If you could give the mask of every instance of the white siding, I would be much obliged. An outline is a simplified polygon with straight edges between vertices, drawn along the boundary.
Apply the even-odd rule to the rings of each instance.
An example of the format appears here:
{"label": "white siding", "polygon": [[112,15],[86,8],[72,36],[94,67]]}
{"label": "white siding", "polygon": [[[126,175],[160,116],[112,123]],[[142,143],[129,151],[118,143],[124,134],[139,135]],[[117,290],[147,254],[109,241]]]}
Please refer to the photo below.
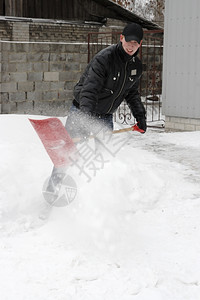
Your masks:
{"label": "white siding", "polygon": [[172,116],[194,118],[200,118],[200,0],[166,0],[165,3],[166,7],[165,14],[164,42],[163,75],[163,111],[166,116]]}

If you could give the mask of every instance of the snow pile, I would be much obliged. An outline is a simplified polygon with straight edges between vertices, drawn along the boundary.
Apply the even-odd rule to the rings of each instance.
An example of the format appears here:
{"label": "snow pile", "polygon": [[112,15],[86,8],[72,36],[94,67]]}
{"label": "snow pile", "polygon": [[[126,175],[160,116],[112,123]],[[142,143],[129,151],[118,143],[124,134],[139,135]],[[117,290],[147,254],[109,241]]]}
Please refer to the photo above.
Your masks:
{"label": "snow pile", "polygon": [[123,134],[127,142],[123,145],[115,156],[106,156],[107,161],[89,182],[74,166],[70,171],[76,182],[78,191],[75,199],[70,205],[63,207],[51,207],[43,198],[42,191],[44,183],[51,173],[52,164],[28,120],[28,116],[2,115],[0,119],[1,133],[0,146],[1,150],[0,189],[0,277],[1,281],[0,300],[42,300],[46,299],[101,300],[127,300],[131,299],[142,300],[193,300],[199,299],[200,291],[200,228],[199,224],[200,206],[200,188],[199,184],[200,174],[200,132],[184,133],[162,133],[150,130],[144,135],[137,133]]}

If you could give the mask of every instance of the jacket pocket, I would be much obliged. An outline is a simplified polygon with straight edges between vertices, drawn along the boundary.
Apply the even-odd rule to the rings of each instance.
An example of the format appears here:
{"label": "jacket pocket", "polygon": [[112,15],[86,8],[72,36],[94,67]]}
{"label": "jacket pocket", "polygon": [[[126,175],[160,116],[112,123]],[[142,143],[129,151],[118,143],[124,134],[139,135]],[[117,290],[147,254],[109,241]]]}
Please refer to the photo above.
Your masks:
{"label": "jacket pocket", "polygon": [[112,89],[105,88],[104,87],[99,95],[99,99],[104,99],[104,98],[112,96],[114,92]]}

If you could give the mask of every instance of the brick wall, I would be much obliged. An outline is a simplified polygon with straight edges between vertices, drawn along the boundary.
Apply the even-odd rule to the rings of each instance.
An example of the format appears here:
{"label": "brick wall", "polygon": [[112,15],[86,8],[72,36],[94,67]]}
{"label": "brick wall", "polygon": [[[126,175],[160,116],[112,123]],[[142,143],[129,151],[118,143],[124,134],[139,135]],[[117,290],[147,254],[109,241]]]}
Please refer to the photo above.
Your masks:
{"label": "brick wall", "polygon": [[55,24],[51,23],[47,24],[43,23],[36,23],[34,24],[30,24],[29,26],[30,36],[29,40],[32,41],[40,41],[61,42],[68,42],[66,41],[75,42],[77,41],[82,42],[87,42],[88,34],[88,32],[98,32],[99,30],[99,26],[90,25],[66,24]]}
{"label": "brick wall", "polygon": [[27,20],[22,21],[18,20],[19,21],[0,20],[0,40],[15,41],[19,41],[46,42],[76,42],[74,41],[83,42],[87,42],[88,32],[98,32],[102,27],[99,25],[84,24],[78,23],[73,24],[69,23],[59,23],[54,21],[49,20],[48,22],[42,22],[36,21],[32,22]]}
{"label": "brick wall", "polygon": [[11,40],[12,38],[12,32],[13,24],[9,22],[1,21],[0,19],[0,40]]}
{"label": "brick wall", "polygon": [[66,115],[73,98],[73,88],[87,64],[87,42],[88,32],[95,32],[99,31],[100,25],[96,25],[73,23],[57,22],[53,20],[21,20],[20,18],[17,20],[0,20],[0,74],[1,78],[0,89],[0,113],[22,113],[52,115]]}
{"label": "brick wall", "polygon": [[73,98],[73,88],[87,64],[87,44],[81,43],[77,44],[69,43],[48,43],[12,42],[0,41],[1,57],[1,82],[0,86],[1,90],[1,113],[22,113],[65,116]]}
{"label": "brick wall", "polygon": [[179,117],[174,117],[166,116],[165,119],[165,129],[168,131],[200,131],[200,119],[196,119]]}
{"label": "brick wall", "polygon": [[[87,44],[88,32],[95,32],[107,30],[107,28],[100,25],[82,24],[79,22],[59,22],[52,20],[22,19],[18,18],[17,20],[0,19],[0,68],[1,72],[0,95],[0,113],[21,113],[51,115],[66,115],[73,98],[73,88],[87,64],[88,47]],[[119,28],[123,24],[119,23]]]}

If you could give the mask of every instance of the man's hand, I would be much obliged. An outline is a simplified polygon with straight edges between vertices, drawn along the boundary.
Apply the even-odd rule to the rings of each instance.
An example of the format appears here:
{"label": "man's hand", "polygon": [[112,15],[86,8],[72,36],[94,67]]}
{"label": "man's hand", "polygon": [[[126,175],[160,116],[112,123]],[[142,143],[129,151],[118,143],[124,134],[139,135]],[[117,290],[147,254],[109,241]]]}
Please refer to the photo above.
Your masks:
{"label": "man's hand", "polygon": [[143,130],[145,133],[147,128],[146,121],[145,119],[144,119],[140,119],[142,120],[138,121],[137,126],[142,130]]}
{"label": "man's hand", "polygon": [[138,128],[142,130],[144,131],[140,133],[145,133],[147,129],[146,119],[145,115],[141,116],[138,116],[136,117],[137,123]]}

